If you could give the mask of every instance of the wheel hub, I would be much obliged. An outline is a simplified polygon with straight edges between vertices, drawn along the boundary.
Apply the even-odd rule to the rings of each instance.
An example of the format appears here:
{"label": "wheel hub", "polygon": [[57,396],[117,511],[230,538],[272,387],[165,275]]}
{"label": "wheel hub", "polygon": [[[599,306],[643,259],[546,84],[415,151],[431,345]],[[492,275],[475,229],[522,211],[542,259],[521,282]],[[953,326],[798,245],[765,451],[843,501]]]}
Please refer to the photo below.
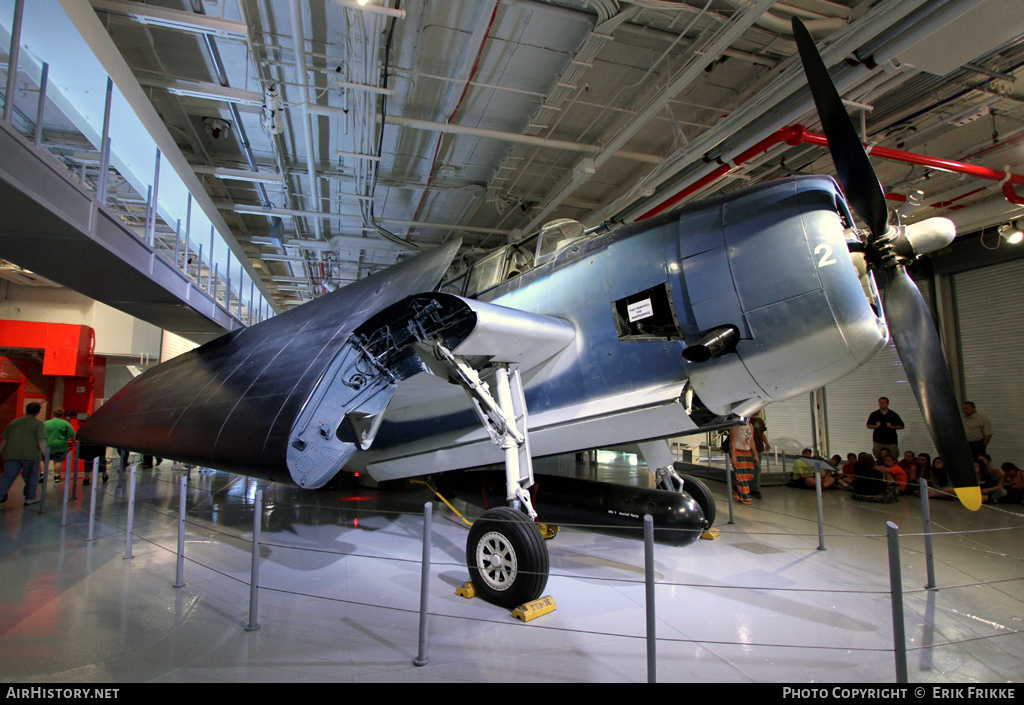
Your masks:
{"label": "wheel hub", "polygon": [[515,581],[517,570],[517,559],[515,551],[505,536],[497,532],[488,532],[481,539],[477,546],[477,564],[480,570],[480,576],[490,588],[499,591],[507,590]]}

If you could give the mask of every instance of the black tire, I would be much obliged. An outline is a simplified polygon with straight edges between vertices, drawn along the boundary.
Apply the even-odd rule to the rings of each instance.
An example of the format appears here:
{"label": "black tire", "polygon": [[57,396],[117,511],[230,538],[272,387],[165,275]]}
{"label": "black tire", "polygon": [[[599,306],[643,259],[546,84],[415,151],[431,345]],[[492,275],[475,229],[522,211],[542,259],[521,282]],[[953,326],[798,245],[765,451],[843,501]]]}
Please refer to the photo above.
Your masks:
{"label": "black tire", "polygon": [[680,473],[680,477],[683,479],[684,483],[683,491],[691,496],[701,509],[707,522],[709,527],[713,526],[716,516],[716,505],[714,497],[708,487],[698,479],[690,475]]}
{"label": "black tire", "polygon": [[467,562],[472,582],[479,596],[491,603],[509,609],[539,598],[546,586],[549,570],[549,556],[545,542],[536,524],[520,511],[507,507],[499,507],[487,511],[475,521],[470,530],[466,548]]}

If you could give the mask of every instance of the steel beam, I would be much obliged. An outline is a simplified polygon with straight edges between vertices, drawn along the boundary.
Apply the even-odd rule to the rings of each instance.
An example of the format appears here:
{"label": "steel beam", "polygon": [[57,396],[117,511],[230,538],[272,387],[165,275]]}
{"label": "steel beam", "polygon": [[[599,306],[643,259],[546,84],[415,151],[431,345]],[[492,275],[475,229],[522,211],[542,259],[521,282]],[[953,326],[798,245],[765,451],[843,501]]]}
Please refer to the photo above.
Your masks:
{"label": "steel beam", "polygon": [[246,27],[243,22],[182,11],[163,8],[157,6],[122,0],[91,0],[91,4],[94,9],[126,17],[143,24],[163,27],[191,33],[208,34],[215,36],[244,39],[246,35]]}

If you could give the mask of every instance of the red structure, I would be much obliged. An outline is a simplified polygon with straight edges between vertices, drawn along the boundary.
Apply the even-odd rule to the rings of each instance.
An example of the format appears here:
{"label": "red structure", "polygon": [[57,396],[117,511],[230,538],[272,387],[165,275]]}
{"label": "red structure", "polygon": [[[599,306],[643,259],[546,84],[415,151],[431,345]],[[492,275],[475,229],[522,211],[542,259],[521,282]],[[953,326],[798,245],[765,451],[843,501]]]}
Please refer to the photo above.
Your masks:
{"label": "red structure", "polygon": [[27,403],[37,401],[44,407],[40,419],[48,419],[50,410],[57,404],[66,410],[66,418],[77,428],[77,413],[93,413],[97,401],[102,399],[105,380],[106,358],[94,355],[95,335],[91,327],[78,325],[0,320],[0,428],[22,414]]}

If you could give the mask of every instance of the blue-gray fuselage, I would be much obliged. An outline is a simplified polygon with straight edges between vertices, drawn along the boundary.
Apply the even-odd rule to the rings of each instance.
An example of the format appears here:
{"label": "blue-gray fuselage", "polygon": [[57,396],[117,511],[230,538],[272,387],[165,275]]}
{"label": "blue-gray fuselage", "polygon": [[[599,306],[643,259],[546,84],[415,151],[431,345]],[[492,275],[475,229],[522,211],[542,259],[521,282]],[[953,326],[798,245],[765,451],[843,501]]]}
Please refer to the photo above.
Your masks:
{"label": "blue-gray fuselage", "polygon": [[[546,262],[480,292],[466,292],[492,304],[568,320],[576,329],[575,339],[549,361],[523,373],[534,455],[686,434],[731,423],[766,404],[812,390],[851,372],[872,356],[887,340],[885,325],[873,302],[873,284],[856,266],[848,247],[850,216],[836,183],[828,177],[801,177],[771,182],[606,233],[570,241]],[[489,444],[464,394],[452,384],[447,392],[424,392],[421,385],[445,385],[437,378],[398,387],[371,449],[354,455],[349,466],[386,478],[500,462],[500,453]],[[711,329],[735,325],[740,337],[733,350],[705,362],[690,363],[681,352]],[[687,389],[697,401],[687,401]]]}

